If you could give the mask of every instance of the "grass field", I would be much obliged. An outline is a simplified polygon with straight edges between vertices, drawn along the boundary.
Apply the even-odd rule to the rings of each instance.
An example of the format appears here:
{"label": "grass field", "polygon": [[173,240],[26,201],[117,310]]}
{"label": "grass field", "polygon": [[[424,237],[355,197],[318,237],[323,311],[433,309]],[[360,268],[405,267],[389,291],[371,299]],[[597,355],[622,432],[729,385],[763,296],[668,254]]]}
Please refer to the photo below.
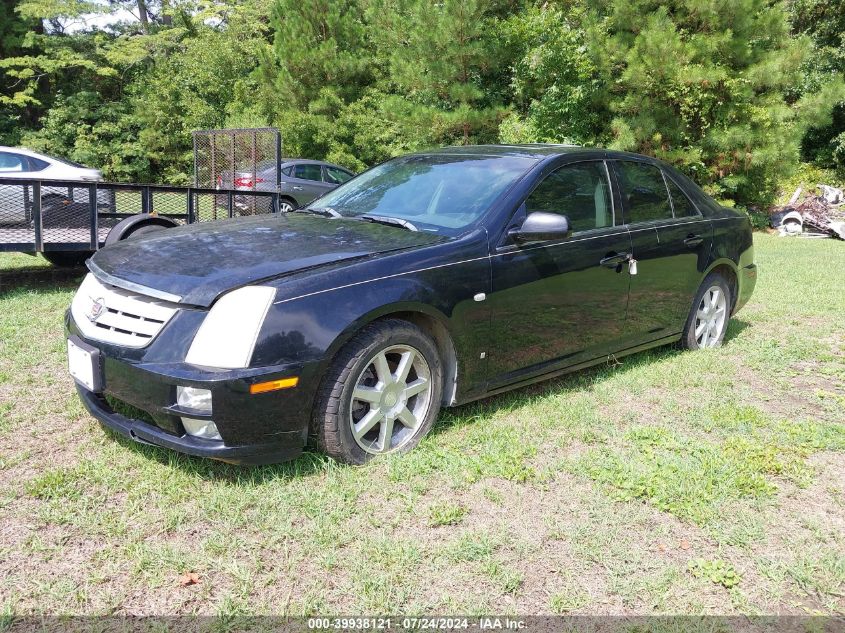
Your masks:
{"label": "grass field", "polygon": [[313,453],[285,465],[248,469],[203,461],[131,443],[103,431],[78,403],[66,371],[61,318],[81,275],[55,272],[43,262],[21,255],[0,255],[0,619],[29,614],[335,614],[339,613],[810,614],[845,614],[845,244],[831,240],[781,239],[760,234],[756,238],[760,277],[755,297],[731,324],[725,347],[691,354],[664,348],[444,413],[430,436],[411,454],[358,468],[341,466]]}

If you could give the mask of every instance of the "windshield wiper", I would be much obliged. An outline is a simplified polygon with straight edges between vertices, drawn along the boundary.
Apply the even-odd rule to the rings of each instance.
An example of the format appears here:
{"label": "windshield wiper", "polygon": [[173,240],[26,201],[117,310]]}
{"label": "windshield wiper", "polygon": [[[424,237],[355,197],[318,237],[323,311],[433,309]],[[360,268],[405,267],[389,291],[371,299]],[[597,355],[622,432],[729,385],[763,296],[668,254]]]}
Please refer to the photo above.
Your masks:
{"label": "windshield wiper", "polygon": [[361,219],[376,223],[392,226],[398,226],[411,231],[418,231],[418,228],[412,223],[404,219],[378,215],[362,214],[364,215],[357,216]]}
{"label": "windshield wiper", "polygon": [[323,217],[338,218],[342,217],[342,215],[330,207],[306,207],[295,209],[294,212],[305,213],[322,216]]}

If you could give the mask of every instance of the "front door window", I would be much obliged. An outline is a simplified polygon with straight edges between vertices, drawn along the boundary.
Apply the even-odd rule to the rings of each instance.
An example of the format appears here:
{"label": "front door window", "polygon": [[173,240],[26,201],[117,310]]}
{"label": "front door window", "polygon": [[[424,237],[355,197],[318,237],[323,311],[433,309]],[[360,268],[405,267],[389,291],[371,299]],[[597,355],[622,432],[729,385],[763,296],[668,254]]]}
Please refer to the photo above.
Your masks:
{"label": "front door window", "polygon": [[492,258],[493,290],[488,300],[491,313],[492,342],[488,367],[489,387],[493,389],[554,370],[597,358],[619,349],[618,343],[624,332],[630,275],[627,266],[608,267],[599,263],[609,257],[622,256],[631,249],[629,232],[616,222],[607,170],[603,161],[586,161],[562,166],[545,177],[525,200],[524,213],[542,212],[566,214],[573,230],[571,238],[523,245],[504,244]]}

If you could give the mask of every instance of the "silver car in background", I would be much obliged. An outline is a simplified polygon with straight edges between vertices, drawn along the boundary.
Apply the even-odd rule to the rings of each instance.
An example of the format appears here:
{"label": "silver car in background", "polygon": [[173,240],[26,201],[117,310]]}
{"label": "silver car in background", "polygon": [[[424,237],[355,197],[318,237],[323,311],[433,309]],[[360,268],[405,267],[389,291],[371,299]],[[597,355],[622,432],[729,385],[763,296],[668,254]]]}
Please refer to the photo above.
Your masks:
{"label": "silver car in background", "polygon": [[[354,177],[354,173],[340,166],[325,162],[306,159],[284,159],[280,165],[280,212],[287,212],[307,205],[321,195]],[[276,164],[273,160],[257,163],[254,170],[239,170],[234,173],[234,178],[229,174],[220,174],[217,179],[217,189],[230,189],[250,191],[276,191]],[[254,209],[248,208],[256,203],[253,199],[239,199],[235,196],[234,205],[245,214],[264,212],[268,209]]]}
{"label": "silver car in background", "polygon": [[[90,182],[103,180],[101,172],[63,159],[35,152],[24,148],[0,146],[0,178],[18,178],[48,180]],[[10,225],[30,222],[31,209],[30,188],[20,185],[0,184],[0,225]],[[66,186],[55,187],[43,186],[41,190],[42,206],[45,210],[52,204],[63,202],[88,202],[88,189],[73,189]]]}

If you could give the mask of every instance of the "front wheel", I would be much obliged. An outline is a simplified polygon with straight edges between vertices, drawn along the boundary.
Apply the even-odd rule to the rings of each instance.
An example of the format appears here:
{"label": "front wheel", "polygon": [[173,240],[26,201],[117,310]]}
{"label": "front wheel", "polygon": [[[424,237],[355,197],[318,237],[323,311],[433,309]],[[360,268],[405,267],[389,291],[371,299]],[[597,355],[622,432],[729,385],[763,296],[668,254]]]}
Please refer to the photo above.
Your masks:
{"label": "front wheel", "polygon": [[439,412],[442,389],[442,369],[436,347],[430,337],[417,327],[405,321],[390,319],[368,325],[341,350],[324,379],[314,412],[313,427],[319,445],[330,456],[344,463],[362,464],[377,455],[407,451],[416,446],[431,427]]}
{"label": "front wheel", "polygon": [[707,276],[699,289],[695,299],[682,336],[682,345],[687,349],[715,348],[721,346],[729,323],[732,303],[732,294],[731,287],[727,280],[719,273],[712,273]]}

